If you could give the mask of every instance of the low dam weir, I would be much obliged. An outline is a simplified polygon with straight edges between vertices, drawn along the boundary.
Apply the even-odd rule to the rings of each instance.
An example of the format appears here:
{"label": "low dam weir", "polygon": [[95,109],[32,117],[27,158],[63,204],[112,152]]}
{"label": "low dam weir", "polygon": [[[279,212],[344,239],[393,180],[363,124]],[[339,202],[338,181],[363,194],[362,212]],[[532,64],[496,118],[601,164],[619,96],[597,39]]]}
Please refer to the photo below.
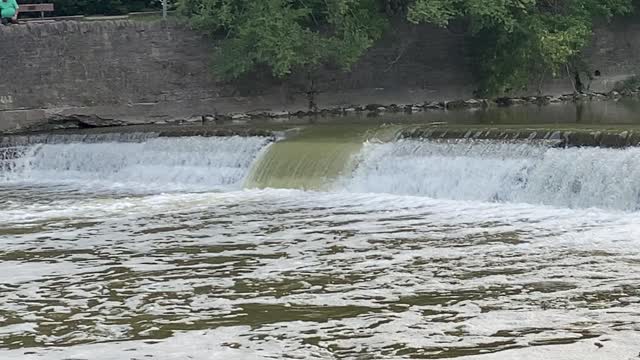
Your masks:
{"label": "low dam weir", "polygon": [[573,124],[546,129],[528,125],[481,125],[372,122],[271,124],[251,130],[249,126],[212,129],[204,125],[107,128],[0,137],[0,310],[0,359],[24,359],[26,355],[44,359],[248,359],[398,359],[413,358],[479,360],[542,359],[630,359],[637,356],[640,339],[640,290],[637,285],[640,266],[640,147],[634,145],[636,127],[615,128],[597,123],[577,130]]}
{"label": "low dam weir", "polygon": [[261,188],[301,189],[315,191],[392,194],[454,200],[509,203],[524,203],[573,208],[598,208],[627,211],[640,211],[640,148],[635,147],[640,138],[630,131],[553,131],[517,129],[448,129],[440,127],[383,126],[379,127],[311,127],[293,135],[276,137],[268,132],[246,133],[241,136],[186,136],[170,137],[155,133],[41,135],[5,138],[0,141],[0,181],[74,185],[98,189],[116,188],[122,191],[232,191]]}

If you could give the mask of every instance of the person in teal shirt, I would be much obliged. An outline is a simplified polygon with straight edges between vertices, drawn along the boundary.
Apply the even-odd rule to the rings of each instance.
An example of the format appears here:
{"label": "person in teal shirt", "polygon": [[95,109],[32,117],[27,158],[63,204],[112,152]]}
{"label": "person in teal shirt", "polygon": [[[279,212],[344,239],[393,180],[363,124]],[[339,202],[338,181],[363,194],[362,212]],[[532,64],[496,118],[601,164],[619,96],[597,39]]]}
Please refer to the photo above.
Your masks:
{"label": "person in teal shirt", "polygon": [[17,19],[17,14],[19,7],[16,0],[0,0],[0,16],[3,24],[7,25],[6,24],[10,22],[15,23]]}

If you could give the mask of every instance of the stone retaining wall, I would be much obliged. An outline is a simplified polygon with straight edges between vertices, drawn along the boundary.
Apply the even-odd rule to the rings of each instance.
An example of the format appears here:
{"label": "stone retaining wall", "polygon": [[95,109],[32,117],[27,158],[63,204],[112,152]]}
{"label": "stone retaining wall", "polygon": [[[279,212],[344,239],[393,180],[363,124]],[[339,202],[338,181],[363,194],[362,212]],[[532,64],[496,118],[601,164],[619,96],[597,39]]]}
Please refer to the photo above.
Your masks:
{"label": "stone retaining wall", "polygon": [[[138,123],[188,118],[213,113],[236,113],[295,112],[307,109],[309,85],[306,76],[296,75],[286,82],[275,80],[266,75],[255,75],[228,85],[216,80],[210,73],[210,54],[216,50],[213,42],[182,26],[172,24],[166,26],[159,22],[139,22],[125,20],[97,22],[58,22],[0,27],[3,48],[0,57],[3,66],[0,72],[0,131],[22,127],[38,122],[51,114],[93,114]],[[318,106],[322,108],[344,108],[354,104],[412,104],[455,99],[467,99],[472,96],[473,82],[465,55],[464,36],[427,26],[416,27],[401,25],[383,39],[348,73],[333,69],[325,69],[319,73],[316,85]],[[593,47],[586,51],[587,62],[602,75],[591,83],[592,90],[606,92],[618,81],[640,72],[640,22],[633,20],[621,21],[597,31]],[[571,82],[562,80],[545,82],[544,93],[555,94],[571,92]]]}

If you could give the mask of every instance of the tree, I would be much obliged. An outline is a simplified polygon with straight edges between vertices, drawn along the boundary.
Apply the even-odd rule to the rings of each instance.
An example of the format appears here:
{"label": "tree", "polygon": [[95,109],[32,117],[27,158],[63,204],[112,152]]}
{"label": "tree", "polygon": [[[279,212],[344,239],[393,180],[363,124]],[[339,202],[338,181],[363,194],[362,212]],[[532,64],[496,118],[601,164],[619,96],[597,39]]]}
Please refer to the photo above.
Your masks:
{"label": "tree", "polygon": [[453,19],[463,19],[468,22],[476,73],[479,81],[480,92],[488,95],[505,93],[525,88],[537,77],[547,74],[558,76],[566,70],[573,76],[580,70],[579,56],[581,51],[591,39],[594,21],[599,18],[608,19],[615,15],[627,14],[633,10],[633,0],[418,0],[409,7],[408,19],[414,23],[425,22],[446,27]]}
{"label": "tree", "polygon": [[628,13],[633,10],[633,0],[179,0],[179,8],[182,14],[188,16],[196,27],[224,39],[215,61],[215,70],[226,78],[235,78],[261,66],[269,68],[275,76],[285,77],[295,69],[314,67],[324,63],[333,63],[348,69],[384,33],[391,17],[401,17],[412,23],[428,23],[443,27],[449,26],[453,21],[465,24],[468,31],[470,48],[481,95],[495,95],[525,88],[542,75],[558,76],[568,71],[572,76],[580,70],[579,54],[591,38],[594,21]]}
{"label": "tree", "polygon": [[190,17],[194,26],[213,35],[224,38],[221,49],[214,60],[214,70],[225,78],[235,78],[260,66],[267,66],[276,77],[285,77],[295,69],[309,69],[324,63],[332,63],[347,69],[382,35],[387,23],[377,0],[181,0],[178,4],[179,12]]}

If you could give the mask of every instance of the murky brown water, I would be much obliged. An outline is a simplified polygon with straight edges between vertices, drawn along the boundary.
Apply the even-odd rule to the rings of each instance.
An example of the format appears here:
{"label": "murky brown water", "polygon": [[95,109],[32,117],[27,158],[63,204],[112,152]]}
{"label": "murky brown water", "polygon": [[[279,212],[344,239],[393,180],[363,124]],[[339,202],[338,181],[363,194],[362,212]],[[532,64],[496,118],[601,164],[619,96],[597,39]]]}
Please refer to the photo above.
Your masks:
{"label": "murky brown water", "polygon": [[[168,358],[163,349],[183,351],[181,343],[205,337],[215,351],[230,349],[227,356],[242,358],[250,353],[257,357],[383,358],[388,357],[444,358],[546,344],[562,344],[640,329],[639,282],[640,255],[637,244],[640,233],[635,214],[555,209],[524,205],[465,203],[393,196],[330,194],[267,190],[211,194],[158,195],[112,199],[89,196],[67,196],[64,205],[42,201],[23,221],[15,214],[0,227],[3,239],[0,267],[2,271],[0,345],[4,359],[35,353],[50,358],[86,358],[73,355],[85,344],[106,342],[105,349],[120,356],[148,353],[153,358]],[[125,342],[132,340],[167,342],[154,351],[154,346]],[[43,192],[43,197],[56,197],[56,192]],[[198,351],[193,351],[194,358],[204,358]],[[235,333],[231,340],[221,334]],[[98,354],[86,359],[104,358]]]}
{"label": "murky brown water", "polygon": [[[28,148],[0,179],[0,359],[329,359],[448,358],[471,359],[635,359],[640,351],[640,219],[636,208],[640,194],[640,150],[548,149],[538,145],[363,141],[359,130],[337,142],[338,154],[323,150],[335,147],[322,136],[312,138],[315,147],[305,147],[305,138],[273,145],[263,139],[152,139],[137,143],[39,145]],[[301,187],[308,190],[254,189],[261,186]],[[260,161],[275,161],[276,167],[261,167]]]}

